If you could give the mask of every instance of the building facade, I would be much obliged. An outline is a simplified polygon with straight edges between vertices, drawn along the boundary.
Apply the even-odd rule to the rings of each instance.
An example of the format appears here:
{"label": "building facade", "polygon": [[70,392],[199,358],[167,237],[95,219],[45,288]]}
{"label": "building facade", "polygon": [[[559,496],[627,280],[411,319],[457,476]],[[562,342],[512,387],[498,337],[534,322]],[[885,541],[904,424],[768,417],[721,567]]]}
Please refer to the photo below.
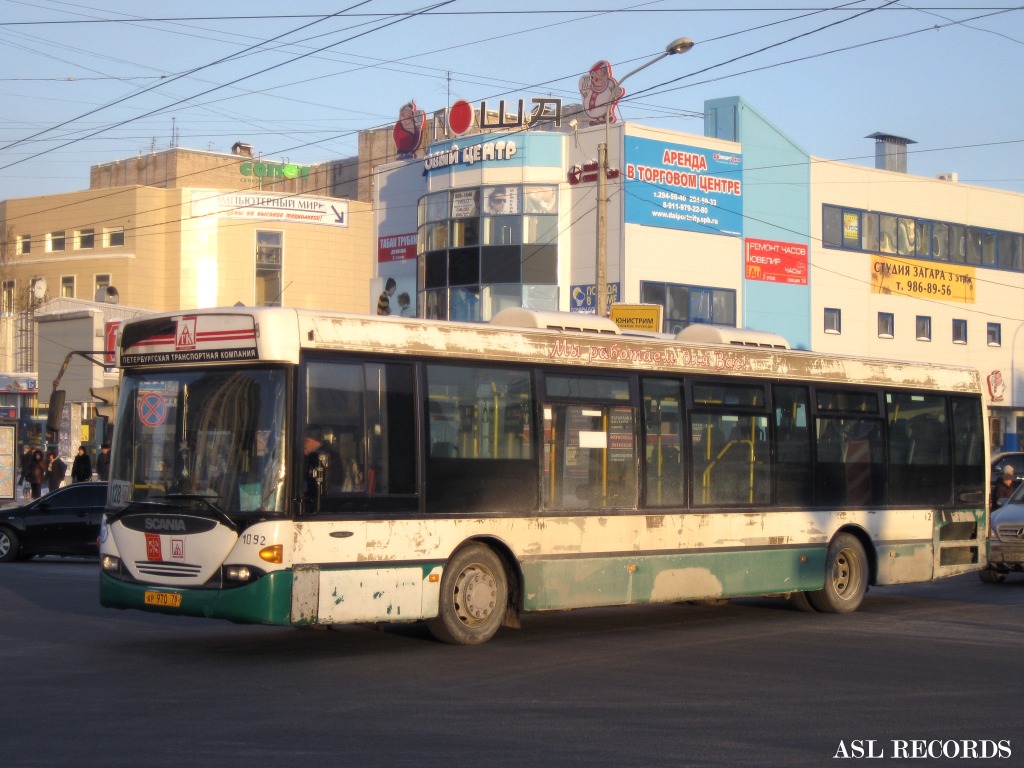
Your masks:
{"label": "building facade", "polygon": [[373,269],[367,258],[372,221],[368,204],[331,197],[318,191],[327,185],[325,169],[257,160],[244,155],[172,149],[139,158],[93,167],[89,190],[0,202],[0,218],[6,246],[2,266],[3,310],[17,313],[28,300],[56,297],[111,300],[155,311],[234,304],[316,306],[359,312],[367,311],[366,296]]}
{"label": "building facade", "polygon": [[[604,272],[611,302],[661,306],[661,331],[673,333],[695,322],[737,326],[781,334],[796,348],[880,358],[963,364],[978,368],[986,385],[993,449],[1013,450],[1024,443],[1024,195],[957,183],[953,174],[937,179],[906,174],[906,140],[877,133],[879,168],[814,158],[741,98],[708,101],[701,136],[624,123],[586,126],[564,114],[561,134],[518,129],[447,139],[428,146],[423,155],[378,167],[374,182],[378,277],[394,279],[409,314],[466,321],[486,321],[507,305],[592,313],[597,305],[599,263],[598,214],[603,208],[607,219]],[[608,144],[607,203],[598,196],[599,147]]]}

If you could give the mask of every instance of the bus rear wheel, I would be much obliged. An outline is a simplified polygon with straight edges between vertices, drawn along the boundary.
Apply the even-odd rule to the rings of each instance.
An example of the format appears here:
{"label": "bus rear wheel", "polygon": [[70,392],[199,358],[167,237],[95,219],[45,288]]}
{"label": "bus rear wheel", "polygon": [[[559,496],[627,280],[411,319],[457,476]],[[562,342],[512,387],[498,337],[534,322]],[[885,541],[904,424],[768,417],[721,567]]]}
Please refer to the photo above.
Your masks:
{"label": "bus rear wheel", "polygon": [[789,600],[790,604],[796,609],[800,611],[813,613],[818,610],[810,603],[807,592],[799,591],[791,593]]}
{"label": "bus rear wheel", "polygon": [[829,545],[826,558],[825,581],[823,589],[811,592],[807,596],[811,605],[820,612],[829,613],[849,613],[859,609],[867,590],[868,570],[866,553],[860,541],[853,535],[842,533],[836,536]]}
{"label": "bus rear wheel", "polygon": [[502,623],[508,603],[508,580],[502,560],[490,549],[482,545],[474,544],[457,551],[446,565],[441,580],[438,616],[427,620],[428,630],[440,641],[454,644],[467,645],[484,643],[496,633]]}

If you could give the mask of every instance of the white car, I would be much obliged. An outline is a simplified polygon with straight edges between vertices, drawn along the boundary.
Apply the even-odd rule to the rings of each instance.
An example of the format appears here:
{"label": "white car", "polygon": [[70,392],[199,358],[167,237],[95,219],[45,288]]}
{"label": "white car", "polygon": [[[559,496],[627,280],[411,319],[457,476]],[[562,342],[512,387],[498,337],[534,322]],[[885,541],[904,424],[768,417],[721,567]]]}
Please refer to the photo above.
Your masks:
{"label": "white car", "polygon": [[986,568],[979,572],[981,579],[987,583],[998,583],[1003,581],[1007,573],[1013,571],[1024,572],[1024,485],[1020,485],[1011,497],[992,509],[990,521],[989,560]]}

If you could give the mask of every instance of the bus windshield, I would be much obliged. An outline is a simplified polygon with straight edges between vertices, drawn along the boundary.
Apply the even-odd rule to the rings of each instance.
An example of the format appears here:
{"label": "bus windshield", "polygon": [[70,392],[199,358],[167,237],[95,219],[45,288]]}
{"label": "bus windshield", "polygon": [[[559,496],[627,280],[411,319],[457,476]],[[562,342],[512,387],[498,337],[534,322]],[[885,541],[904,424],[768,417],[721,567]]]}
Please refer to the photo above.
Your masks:
{"label": "bus windshield", "polygon": [[285,514],[284,488],[286,375],[284,369],[231,369],[208,371],[127,372],[122,381],[110,479],[110,504],[119,508],[135,502],[210,505],[236,519]]}

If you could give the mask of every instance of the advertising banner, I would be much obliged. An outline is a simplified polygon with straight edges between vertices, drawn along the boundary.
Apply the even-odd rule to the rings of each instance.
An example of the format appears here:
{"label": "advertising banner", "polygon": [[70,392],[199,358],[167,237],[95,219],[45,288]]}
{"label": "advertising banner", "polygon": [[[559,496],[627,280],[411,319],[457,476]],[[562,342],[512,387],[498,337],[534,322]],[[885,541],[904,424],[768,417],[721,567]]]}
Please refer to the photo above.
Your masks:
{"label": "advertising banner", "polygon": [[611,304],[609,311],[609,318],[623,330],[630,331],[662,332],[662,324],[663,306],[656,304]]}
{"label": "advertising banner", "polygon": [[382,236],[378,237],[378,262],[382,263],[394,261],[400,261],[417,258],[417,237],[416,232],[411,233]]}
{"label": "advertising banner", "polygon": [[[571,285],[570,292],[570,311],[591,314],[595,314],[597,305],[596,284]],[[620,295],[620,282],[609,282],[607,286],[608,304],[617,303]]]}
{"label": "advertising banner", "polygon": [[745,241],[745,275],[748,280],[754,280],[795,285],[808,285],[808,246],[803,244],[748,238]]}
{"label": "advertising banner", "polygon": [[664,142],[627,135],[625,139],[625,221],[629,223],[738,237],[742,231],[742,155]]}
{"label": "advertising banner", "polygon": [[873,256],[871,262],[871,293],[886,294],[895,294],[920,298],[960,302],[967,304],[975,304],[975,269],[970,267],[921,262],[890,257]]}
{"label": "advertising banner", "polygon": [[341,227],[348,227],[348,201],[338,199],[258,192],[235,192],[206,196],[200,191],[195,191],[192,203],[192,215],[196,217],[213,216],[219,218],[274,222],[311,224]]}

